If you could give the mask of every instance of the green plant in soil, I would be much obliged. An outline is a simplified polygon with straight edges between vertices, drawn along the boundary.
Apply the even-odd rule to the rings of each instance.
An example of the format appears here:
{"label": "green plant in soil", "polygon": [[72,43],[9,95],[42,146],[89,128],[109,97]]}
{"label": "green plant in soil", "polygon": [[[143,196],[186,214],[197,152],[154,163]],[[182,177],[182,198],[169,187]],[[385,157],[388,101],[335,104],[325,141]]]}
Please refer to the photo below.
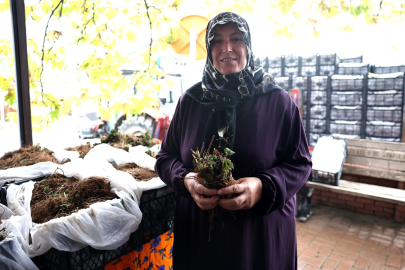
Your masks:
{"label": "green plant in soil", "polygon": [[5,230],[5,228],[4,228],[0,230],[0,241],[4,240],[7,236],[8,235]]}
{"label": "green plant in soil", "polygon": [[235,180],[233,179],[231,171],[234,167],[232,161],[228,157],[234,154],[232,150],[225,148],[223,154],[214,148],[212,154],[209,154],[212,143],[212,140],[209,148],[204,152],[202,147],[201,152],[198,149],[195,151],[192,150],[194,169],[198,176],[198,181],[204,186],[208,188],[216,189],[220,189],[231,185],[235,183]]}
{"label": "green plant in soil", "polygon": [[107,143],[114,147],[122,149],[128,151],[130,146],[131,147],[141,145],[148,147],[151,147],[156,144],[161,144],[160,140],[152,138],[151,137],[148,132],[142,135],[138,136],[138,137],[131,134],[123,134],[113,129],[108,135],[104,135],[101,139],[101,143]]}
{"label": "green plant in soil", "polygon": [[[214,135],[208,148],[204,153],[204,144],[200,152],[197,147],[196,151],[191,150],[193,158],[194,170],[197,174],[197,181],[205,187],[212,189],[219,189],[230,186],[236,183],[233,177],[231,172],[234,167],[232,161],[228,157],[236,153],[226,147],[223,154],[214,148],[212,154],[210,154],[210,149],[214,140],[215,136]],[[220,211],[222,208],[217,207],[210,211],[209,218],[210,227],[209,234],[209,241],[210,239],[210,234],[212,230],[213,226],[213,221],[215,216],[220,216]],[[231,198],[235,195],[224,195],[226,196],[221,196],[221,198]]]}

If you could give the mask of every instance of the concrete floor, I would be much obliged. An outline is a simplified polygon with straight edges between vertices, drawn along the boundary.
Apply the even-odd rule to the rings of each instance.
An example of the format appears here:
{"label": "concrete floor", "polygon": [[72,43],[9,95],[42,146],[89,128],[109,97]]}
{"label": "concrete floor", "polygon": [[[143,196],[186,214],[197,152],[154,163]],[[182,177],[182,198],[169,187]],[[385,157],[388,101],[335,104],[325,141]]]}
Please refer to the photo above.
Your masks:
{"label": "concrete floor", "polygon": [[373,216],[325,206],[313,205],[313,214],[305,223],[297,222],[298,262],[298,269],[312,270],[313,269],[340,269],[344,270],[353,269],[378,269],[384,270],[405,269],[405,224],[396,223],[393,219],[381,218]]}

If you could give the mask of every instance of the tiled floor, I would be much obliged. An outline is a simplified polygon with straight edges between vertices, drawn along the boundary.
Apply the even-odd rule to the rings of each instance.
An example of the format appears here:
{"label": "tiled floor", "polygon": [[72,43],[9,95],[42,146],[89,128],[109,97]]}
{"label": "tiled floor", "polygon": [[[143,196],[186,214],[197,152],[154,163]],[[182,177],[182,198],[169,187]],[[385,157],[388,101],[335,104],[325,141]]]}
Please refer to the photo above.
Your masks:
{"label": "tiled floor", "polygon": [[340,269],[344,270],[355,269],[373,269],[384,270],[405,269],[405,224],[401,225],[390,219],[381,218],[340,209],[317,205],[313,205],[313,215],[304,223],[297,222],[298,258],[298,269],[312,270],[313,269]]}

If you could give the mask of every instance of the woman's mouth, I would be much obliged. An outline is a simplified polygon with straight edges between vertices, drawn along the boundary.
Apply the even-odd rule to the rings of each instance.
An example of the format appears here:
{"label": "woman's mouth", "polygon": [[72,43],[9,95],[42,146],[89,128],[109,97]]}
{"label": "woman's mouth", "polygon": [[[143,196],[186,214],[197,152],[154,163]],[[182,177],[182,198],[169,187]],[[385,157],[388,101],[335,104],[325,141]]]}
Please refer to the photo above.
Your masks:
{"label": "woman's mouth", "polygon": [[222,62],[226,62],[236,60],[236,59],[231,58],[228,58],[220,60]]}

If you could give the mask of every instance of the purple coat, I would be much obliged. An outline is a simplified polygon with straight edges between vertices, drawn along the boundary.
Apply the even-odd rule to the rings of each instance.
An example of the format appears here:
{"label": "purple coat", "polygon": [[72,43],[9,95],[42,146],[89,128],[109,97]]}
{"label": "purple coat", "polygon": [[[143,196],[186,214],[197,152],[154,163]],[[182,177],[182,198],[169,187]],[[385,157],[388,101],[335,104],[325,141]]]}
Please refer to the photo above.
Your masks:
{"label": "purple coat", "polygon": [[211,110],[203,106],[186,94],[181,96],[167,134],[162,143],[162,147],[157,157],[156,170],[163,181],[177,192],[177,203],[174,224],[173,266],[175,270],[206,269],[258,270],[263,269],[297,269],[297,253],[295,219],[295,194],[305,183],[311,171],[311,161],[305,134],[298,109],[286,92],[277,90],[266,94],[255,96],[237,107],[237,123],[234,148],[235,154],[231,157],[235,167],[232,173],[235,179],[246,177],[257,177],[263,181],[262,199],[251,209],[230,212],[224,211],[215,219],[209,242],[209,211],[203,211],[196,204],[181,179],[193,168],[191,149],[201,148],[203,142],[206,123]]}

